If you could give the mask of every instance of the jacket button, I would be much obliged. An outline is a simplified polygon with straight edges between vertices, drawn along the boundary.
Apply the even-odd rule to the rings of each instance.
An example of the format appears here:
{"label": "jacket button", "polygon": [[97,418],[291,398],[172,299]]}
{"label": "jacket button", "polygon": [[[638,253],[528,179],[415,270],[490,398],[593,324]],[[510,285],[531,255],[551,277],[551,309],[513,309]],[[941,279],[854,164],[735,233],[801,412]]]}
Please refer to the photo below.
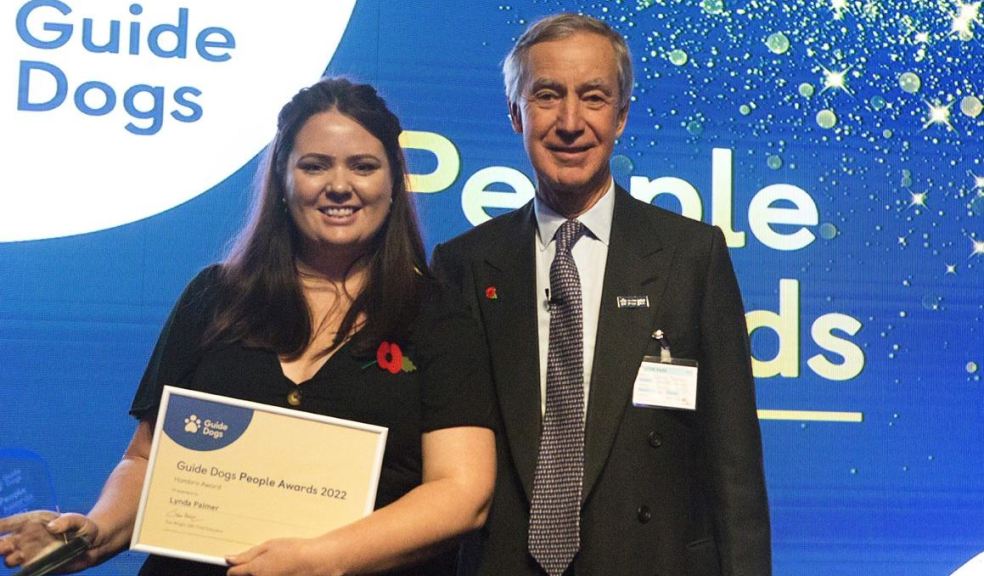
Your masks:
{"label": "jacket button", "polygon": [[643,524],[648,523],[652,519],[652,515],[651,511],[648,506],[643,505],[637,509],[637,518],[639,522]]}
{"label": "jacket button", "polygon": [[660,436],[655,431],[651,431],[648,436],[648,442],[650,446],[654,448],[658,448],[662,446],[662,440]]}
{"label": "jacket button", "polygon": [[287,402],[290,406],[295,407],[300,406],[302,399],[302,395],[300,390],[294,387],[287,395]]}

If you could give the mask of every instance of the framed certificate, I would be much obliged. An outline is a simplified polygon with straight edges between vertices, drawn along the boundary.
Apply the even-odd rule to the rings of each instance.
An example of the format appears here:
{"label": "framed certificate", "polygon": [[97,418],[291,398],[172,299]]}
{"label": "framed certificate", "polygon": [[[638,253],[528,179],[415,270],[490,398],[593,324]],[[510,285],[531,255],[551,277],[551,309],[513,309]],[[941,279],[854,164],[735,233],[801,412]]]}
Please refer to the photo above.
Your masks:
{"label": "framed certificate", "polygon": [[368,515],[373,509],[387,433],[387,428],[166,386],[163,394],[131,544],[133,550],[222,565],[226,555],[238,553],[274,537],[314,537]]}

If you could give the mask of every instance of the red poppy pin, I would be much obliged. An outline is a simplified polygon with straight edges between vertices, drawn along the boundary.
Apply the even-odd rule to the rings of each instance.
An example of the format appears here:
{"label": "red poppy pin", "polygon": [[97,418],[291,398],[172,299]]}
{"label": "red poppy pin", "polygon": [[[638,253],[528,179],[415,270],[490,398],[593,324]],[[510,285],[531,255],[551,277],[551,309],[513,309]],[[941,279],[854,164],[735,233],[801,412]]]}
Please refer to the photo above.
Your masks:
{"label": "red poppy pin", "polygon": [[398,344],[385,341],[383,341],[377,349],[376,358],[376,363],[383,369],[388,371],[393,374],[401,372],[411,372],[416,370],[416,367],[409,357],[405,356]]}
{"label": "red poppy pin", "polygon": [[494,285],[491,285],[485,288],[485,297],[490,300],[494,300],[498,299],[497,290]]}

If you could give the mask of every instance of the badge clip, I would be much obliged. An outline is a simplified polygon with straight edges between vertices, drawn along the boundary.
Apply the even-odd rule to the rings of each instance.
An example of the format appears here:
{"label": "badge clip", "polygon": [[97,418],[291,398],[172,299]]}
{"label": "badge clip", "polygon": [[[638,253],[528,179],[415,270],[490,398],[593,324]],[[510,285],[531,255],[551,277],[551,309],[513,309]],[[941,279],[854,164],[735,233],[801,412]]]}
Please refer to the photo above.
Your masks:
{"label": "badge clip", "polygon": [[652,339],[656,340],[660,346],[660,363],[672,363],[673,360],[671,355],[669,343],[663,330],[658,329],[651,333]]}

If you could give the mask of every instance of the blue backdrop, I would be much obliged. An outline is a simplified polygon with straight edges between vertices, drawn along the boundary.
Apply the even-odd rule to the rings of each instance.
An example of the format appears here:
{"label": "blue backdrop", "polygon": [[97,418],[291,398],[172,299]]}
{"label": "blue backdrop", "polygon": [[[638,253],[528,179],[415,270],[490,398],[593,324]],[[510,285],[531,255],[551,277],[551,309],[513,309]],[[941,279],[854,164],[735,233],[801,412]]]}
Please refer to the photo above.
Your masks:
{"label": "blue backdrop", "polygon": [[[336,51],[316,34],[304,39],[307,53],[323,54],[326,70],[376,84],[401,118],[428,248],[530,197],[532,172],[506,116],[499,64],[518,34],[536,17],[558,11],[581,11],[604,19],[629,39],[637,80],[626,131],[612,159],[616,180],[634,195],[725,228],[749,316],[773,526],[775,574],[793,576],[855,574],[948,575],[984,548],[984,392],[980,374],[984,358],[984,114],[984,20],[977,5],[953,0],[708,0],[538,1],[499,3],[357,1]],[[88,511],[134,428],[126,410],[163,321],[184,284],[203,266],[218,259],[244,218],[257,159],[242,158],[242,164],[176,207],[121,225],[81,234],[0,242],[0,501],[5,511],[56,503],[64,510]],[[70,16],[55,11],[51,2],[18,2],[13,11],[38,6],[27,26],[42,37],[43,22],[97,21],[106,3],[75,0]],[[51,156],[46,168],[0,188],[7,198],[45,193],[44,182],[66,154],[54,132],[39,154]],[[165,152],[132,181],[132,194],[194,166],[176,165]],[[4,67],[3,91],[15,99],[20,61],[42,57],[21,54]],[[141,559],[127,553],[90,573],[127,575]],[[272,129],[277,107],[243,111],[238,120]],[[6,45],[26,43],[9,10],[1,31]],[[140,19],[126,3],[110,3],[123,26]],[[204,119],[224,103],[208,101],[208,87],[197,86]],[[229,63],[263,57],[242,40]],[[28,119],[99,107],[86,100],[74,111],[17,111]],[[178,22],[178,6],[192,6],[191,29],[199,2],[172,3],[170,22]],[[279,9],[304,19],[303,2],[284,2]],[[98,186],[98,174],[73,190],[81,196]],[[119,125],[92,125],[92,129],[120,132]],[[159,133],[184,129],[172,120]],[[231,127],[216,142],[238,138]],[[259,16],[250,24],[260,30],[269,23]],[[321,69],[313,69],[301,84],[314,81]],[[41,479],[46,464],[53,486]]]}

